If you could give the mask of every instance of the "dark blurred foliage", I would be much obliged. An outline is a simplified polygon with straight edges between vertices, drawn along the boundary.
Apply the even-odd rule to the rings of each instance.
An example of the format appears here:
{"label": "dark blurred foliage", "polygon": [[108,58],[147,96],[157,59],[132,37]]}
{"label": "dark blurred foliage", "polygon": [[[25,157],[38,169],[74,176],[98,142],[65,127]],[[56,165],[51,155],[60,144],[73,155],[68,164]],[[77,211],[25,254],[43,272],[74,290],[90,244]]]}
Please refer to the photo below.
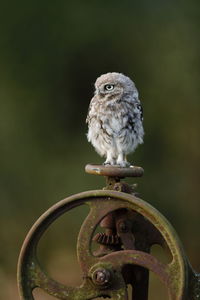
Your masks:
{"label": "dark blurred foliage", "polygon": [[[1,272],[0,277],[5,278],[5,273],[15,276],[17,257],[23,240],[29,228],[42,212],[59,200],[71,194],[86,190],[100,188],[104,185],[104,180],[84,174],[84,165],[88,162],[99,163],[103,161],[86,141],[86,130],[85,119],[89,102],[93,93],[93,83],[100,74],[110,71],[122,72],[134,79],[144,106],[145,143],[129,159],[145,168],[145,177],[138,181],[141,197],[159,209],[175,227],[182,240],[187,253],[195,268],[199,270],[199,257],[200,245],[199,232],[200,202],[199,198],[200,122],[200,83],[200,4],[199,0],[183,1],[146,0],[136,1],[127,0],[93,1],[8,1],[1,2],[0,17],[1,21],[0,32],[0,193],[1,202],[0,219],[1,248],[0,253]],[[65,232],[66,228],[59,228],[60,232]]]}

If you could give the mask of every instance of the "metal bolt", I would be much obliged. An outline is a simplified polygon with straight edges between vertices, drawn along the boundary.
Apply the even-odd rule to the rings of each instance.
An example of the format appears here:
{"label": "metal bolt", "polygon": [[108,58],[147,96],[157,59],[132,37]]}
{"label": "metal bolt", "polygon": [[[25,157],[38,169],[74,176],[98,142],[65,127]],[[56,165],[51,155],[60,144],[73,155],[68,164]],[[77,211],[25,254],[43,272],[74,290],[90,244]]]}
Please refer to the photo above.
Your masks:
{"label": "metal bolt", "polygon": [[92,278],[94,283],[98,285],[104,285],[108,284],[109,280],[110,282],[111,275],[109,271],[105,269],[97,269],[93,274]]}

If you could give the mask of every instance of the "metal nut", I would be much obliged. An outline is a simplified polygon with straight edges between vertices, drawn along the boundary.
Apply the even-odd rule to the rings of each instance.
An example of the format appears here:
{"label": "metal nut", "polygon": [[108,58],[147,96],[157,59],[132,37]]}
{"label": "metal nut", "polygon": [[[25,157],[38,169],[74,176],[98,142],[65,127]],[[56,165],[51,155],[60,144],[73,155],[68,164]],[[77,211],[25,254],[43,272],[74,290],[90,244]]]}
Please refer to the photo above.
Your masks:
{"label": "metal nut", "polygon": [[102,285],[100,286],[108,284],[111,278],[111,275],[109,271],[105,269],[98,269],[93,273],[92,278],[93,282],[97,285]]}

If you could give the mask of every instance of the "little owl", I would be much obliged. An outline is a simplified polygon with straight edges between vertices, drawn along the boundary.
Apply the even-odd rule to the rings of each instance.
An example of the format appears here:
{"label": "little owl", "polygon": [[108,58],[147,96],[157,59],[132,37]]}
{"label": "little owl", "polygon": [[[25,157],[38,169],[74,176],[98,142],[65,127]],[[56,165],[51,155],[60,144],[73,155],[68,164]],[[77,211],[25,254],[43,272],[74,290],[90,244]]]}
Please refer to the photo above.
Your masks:
{"label": "little owl", "polygon": [[126,155],[134,151],[138,144],[143,143],[143,138],[144,132],[142,123],[143,117],[142,108],[138,96],[138,92],[132,80],[121,73],[112,72],[112,73],[103,74],[95,81],[95,92],[90,104],[86,121],[88,124],[88,132],[87,137],[99,154],[106,157],[104,164],[107,165],[117,165],[121,167],[126,167],[130,165],[127,161]]}

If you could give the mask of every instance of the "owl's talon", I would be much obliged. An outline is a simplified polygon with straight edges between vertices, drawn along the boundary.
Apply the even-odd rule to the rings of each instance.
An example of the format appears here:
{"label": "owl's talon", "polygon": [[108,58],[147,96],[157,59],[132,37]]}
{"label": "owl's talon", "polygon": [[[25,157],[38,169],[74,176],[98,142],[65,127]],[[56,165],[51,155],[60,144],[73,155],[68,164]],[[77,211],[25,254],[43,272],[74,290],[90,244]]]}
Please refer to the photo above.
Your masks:
{"label": "owl's talon", "polygon": [[106,161],[102,164],[106,166],[106,165],[110,166],[108,165],[113,165],[117,164],[113,161]]}
{"label": "owl's talon", "polygon": [[130,163],[126,161],[119,161],[121,162],[117,162],[117,166],[118,165],[121,167],[125,168],[126,167],[130,167]]}

